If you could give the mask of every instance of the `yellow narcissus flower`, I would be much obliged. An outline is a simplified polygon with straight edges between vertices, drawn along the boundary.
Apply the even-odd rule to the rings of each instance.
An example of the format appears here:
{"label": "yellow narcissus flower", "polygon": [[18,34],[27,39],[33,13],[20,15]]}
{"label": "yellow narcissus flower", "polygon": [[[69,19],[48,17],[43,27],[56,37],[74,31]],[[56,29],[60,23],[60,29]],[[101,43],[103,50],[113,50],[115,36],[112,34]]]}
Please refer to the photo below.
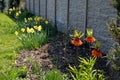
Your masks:
{"label": "yellow narcissus flower", "polygon": [[31,18],[33,17],[29,17],[28,19],[29,21],[34,19]]}
{"label": "yellow narcissus flower", "polygon": [[13,7],[13,10],[15,10],[15,7]]}
{"label": "yellow narcissus flower", "polygon": [[16,14],[16,17],[20,16],[19,15],[18,11]]}
{"label": "yellow narcissus flower", "polygon": [[27,33],[30,33],[31,32],[29,27],[27,27]]}
{"label": "yellow narcissus flower", "polygon": [[33,28],[37,30],[39,28],[37,26],[33,26],[35,27]]}
{"label": "yellow narcissus flower", "polygon": [[13,9],[11,8],[9,9],[10,13]]}
{"label": "yellow narcissus flower", "polygon": [[42,18],[38,17],[37,20],[38,21]]}
{"label": "yellow narcissus flower", "polygon": [[30,21],[30,18],[27,19]]}
{"label": "yellow narcissus flower", "polygon": [[29,20],[33,20],[31,16],[30,18],[27,19]]}
{"label": "yellow narcissus flower", "polygon": [[30,30],[31,33],[34,33],[34,29],[32,27]]}
{"label": "yellow narcissus flower", "polygon": [[22,30],[20,31],[25,32],[25,29],[23,28],[20,29]]}
{"label": "yellow narcissus flower", "polygon": [[15,35],[18,35],[18,33],[19,32],[15,31]]}
{"label": "yellow narcissus flower", "polygon": [[48,24],[50,22],[46,21],[45,20],[45,24]]}
{"label": "yellow narcissus flower", "polygon": [[24,17],[24,22],[27,23],[27,19],[25,18]]}
{"label": "yellow narcissus flower", "polygon": [[21,14],[21,11],[19,11],[19,14]]}
{"label": "yellow narcissus flower", "polygon": [[39,28],[36,30],[41,31],[42,30],[42,26],[41,25],[37,27]]}

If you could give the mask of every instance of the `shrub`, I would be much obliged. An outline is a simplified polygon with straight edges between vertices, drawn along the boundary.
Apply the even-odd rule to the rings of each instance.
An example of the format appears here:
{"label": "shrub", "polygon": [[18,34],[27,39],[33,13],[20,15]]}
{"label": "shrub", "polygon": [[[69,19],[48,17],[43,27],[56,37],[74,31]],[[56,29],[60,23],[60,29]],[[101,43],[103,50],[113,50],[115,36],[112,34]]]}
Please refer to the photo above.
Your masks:
{"label": "shrub", "polygon": [[111,35],[115,41],[114,45],[113,46],[110,50],[108,54],[107,53],[108,61],[107,65],[111,66],[110,67],[111,73],[110,73],[113,77],[115,80],[120,80],[120,27],[117,27],[117,25],[115,21],[114,20],[110,20],[112,21],[108,24],[108,29],[111,34]]}

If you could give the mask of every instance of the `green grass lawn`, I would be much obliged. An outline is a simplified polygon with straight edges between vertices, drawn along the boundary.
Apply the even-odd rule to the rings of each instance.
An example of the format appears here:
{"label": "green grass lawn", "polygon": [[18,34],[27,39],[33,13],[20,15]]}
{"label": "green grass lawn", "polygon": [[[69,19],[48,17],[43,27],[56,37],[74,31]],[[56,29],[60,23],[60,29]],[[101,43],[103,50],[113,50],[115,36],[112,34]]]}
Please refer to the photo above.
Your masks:
{"label": "green grass lawn", "polygon": [[17,58],[17,50],[21,44],[15,35],[12,31],[12,30],[16,24],[16,23],[9,18],[9,17],[4,14],[0,13],[0,80],[6,80],[5,77],[6,76],[2,74],[2,73],[6,72],[11,65],[15,63],[15,59]]}

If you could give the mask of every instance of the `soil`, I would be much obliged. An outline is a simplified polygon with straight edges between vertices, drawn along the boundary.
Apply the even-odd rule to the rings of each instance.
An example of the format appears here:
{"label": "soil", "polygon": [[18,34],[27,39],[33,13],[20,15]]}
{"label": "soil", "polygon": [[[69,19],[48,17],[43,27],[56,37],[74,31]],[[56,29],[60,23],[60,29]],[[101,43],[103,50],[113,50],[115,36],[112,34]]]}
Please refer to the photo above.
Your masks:
{"label": "soil", "polygon": [[[67,43],[65,43],[66,41],[64,36],[63,35],[61,36],[58,35],[54,37],[54,40],[47,42],[49,43],[36,50],[26,51],[21,51],[19,52],[19,56],[17,60],[16,59],[17,65],[18,66],[27,65],[30,71],[32,67],[32,62],[27,60],[27,58],[30,58],[30,60],[35,59],[36,59],[38,64],[45,70],[50,70],[54,68],[56,68],[63,72],[64,73],[68,73],[69,75],[68,67],[69,63],[71,65],[78,66],[79,63],[78,58],[79,57],[89,57],[90,55],[90,51],[89,46],[85,43],[81,46],[80,47],[76,47],[69,42],[71,41],[67,41]],[[105,76],[109,76],[109,71],[108,69],[110,68],[106,67],[106,65],[107,59],[103,53],[103,57],[102,58],[98,58],[97,62],[96,60],[95,68],[97,68],[104,71]],[[30,74],[33,76],[33,80],[37,80],[37,79],[34,74]],[[28,79],[30,77],[29,74],[27,75]]]}

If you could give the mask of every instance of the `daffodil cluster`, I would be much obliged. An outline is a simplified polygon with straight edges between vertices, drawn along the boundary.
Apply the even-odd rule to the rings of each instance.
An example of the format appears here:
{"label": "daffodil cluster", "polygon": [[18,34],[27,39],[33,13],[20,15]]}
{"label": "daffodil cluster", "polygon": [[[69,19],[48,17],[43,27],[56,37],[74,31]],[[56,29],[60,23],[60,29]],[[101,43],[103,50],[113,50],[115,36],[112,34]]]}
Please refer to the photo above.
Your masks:
{"label": "daffodil cluster", "polygon": [[10,15],[11,13],[11,12],[16,10],[14,6],[13,8],[9,8],[9,10],[8,11]]}
{"label": "daffodil cluster", "polygon": [[42,45],[46,44],[47,40],[47,35],[45,31],[42,31],[42,27],[40,24],[39,26],[35,26],[31,28],[27,27],[26,28],[22,28],[18,31],[15,31],[15,34],[21,42],[23,44],[24,48],[31,49],[36,49]]}
{"label": "daffodil cluster", "polygon": [[[21,27],[20,32],[24,33],[24,32],[28,33],[32,33],[39,32],[42,30],[42,26],[40,24],[39,26],[35,26],[32,28],[26,27],[28,28],[22,28]],[[18,35],[20,33],[17,31],[15,31],[15,35]]]}
{"label": "daffodil cluster", "polygon": [[[28,18],[24,18],[24,24],[21,26],[21,23],[20,26],[22,27],[23,26],[27,27],[28,25],[31,29],[26,30],[30,33],[31,30],[33,31],[33,29],[32,28],[34,28],[35,29],[35,31],[41,31],[41,29],[46,30],[47,32],[51,32],[47,30],[53,30],[52,27],[50,24],[49,20],[42,17],[39,17],[40,16],[28,17]],[[51,31],[52,32],[52,31]]]}
{"label": "daffodil cluster", "polygon": [[16,12],[16,17],[18,17],[21,13],[21,11],[17,11],[19,12]]}

